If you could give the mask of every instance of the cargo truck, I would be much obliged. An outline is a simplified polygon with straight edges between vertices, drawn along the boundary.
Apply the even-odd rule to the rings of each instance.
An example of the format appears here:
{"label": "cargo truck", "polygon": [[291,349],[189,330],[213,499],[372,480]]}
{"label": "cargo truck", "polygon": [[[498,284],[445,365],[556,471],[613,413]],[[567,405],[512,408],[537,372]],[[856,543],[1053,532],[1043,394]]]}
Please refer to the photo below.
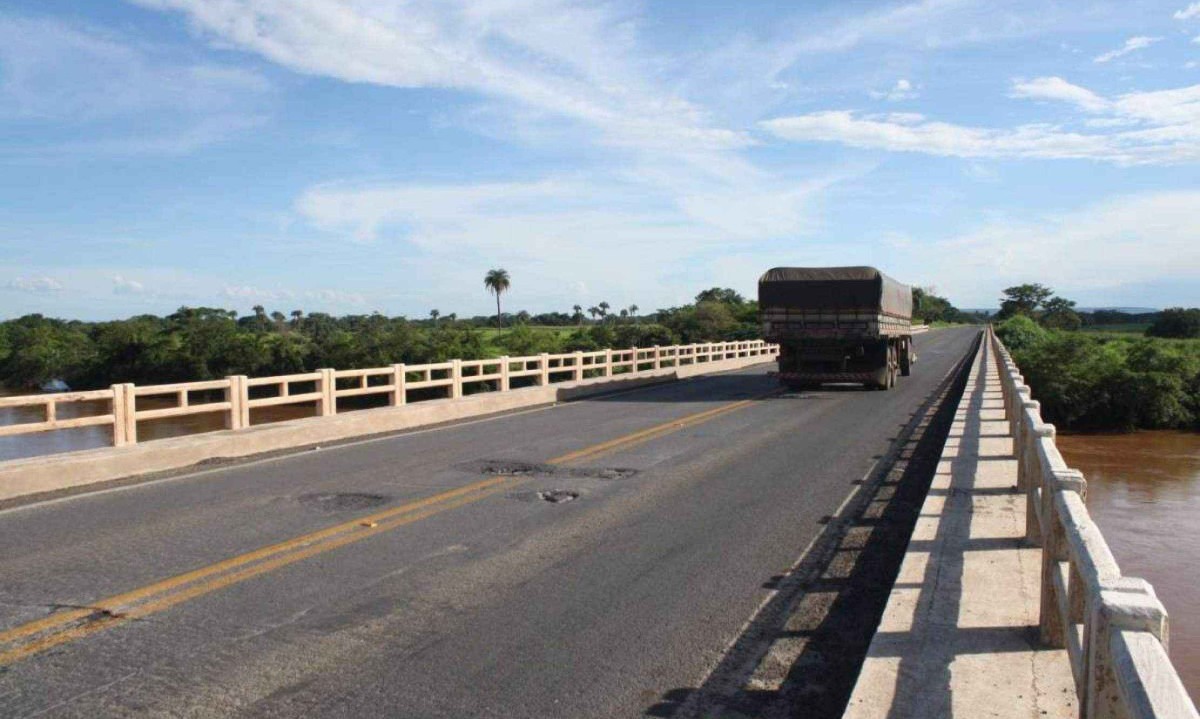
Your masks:
{"label": "cargo truck", "polygon": [[912,293],[910,287],[896,281],[872,266],[812,268],[781,267],[768,270],[759,280],[759,305],[765,339],[780,346],[778,379],[791,389],[809,388],[825,383],[859,383],[870,388],[886,390],[894,386],[898,376],[908,376],[916,359],[912,339]]}

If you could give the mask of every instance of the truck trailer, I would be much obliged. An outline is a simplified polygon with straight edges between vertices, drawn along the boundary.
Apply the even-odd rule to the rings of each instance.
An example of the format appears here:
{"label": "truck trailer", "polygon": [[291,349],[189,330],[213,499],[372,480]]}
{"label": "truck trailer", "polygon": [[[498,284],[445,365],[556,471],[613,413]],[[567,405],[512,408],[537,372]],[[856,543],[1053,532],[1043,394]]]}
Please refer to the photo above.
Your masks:
{"label": "truck trailer", "polygon": [[778,379],[785,385],[794,390],[814,387],[824,383],[859,383],[869,388],[887,390],[894,386],[898,375],[908,376],[916,359],[912,339],[912,293],[910,287],[896,281],[872,266],[814,268],[780,267],[768,270],[759,280],[759,305],[765,340],[780,345]]}

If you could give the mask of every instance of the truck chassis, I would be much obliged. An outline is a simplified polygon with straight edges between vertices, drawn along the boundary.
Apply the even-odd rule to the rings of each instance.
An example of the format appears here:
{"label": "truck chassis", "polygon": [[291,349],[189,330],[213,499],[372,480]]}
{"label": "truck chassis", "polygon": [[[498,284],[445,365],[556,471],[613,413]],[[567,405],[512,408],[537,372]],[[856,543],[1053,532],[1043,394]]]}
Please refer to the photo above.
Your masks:
{"label": "truck chassis", "polygon": [[764,330],[770,340],[780,345],[778,379],[791,389],[797,390],[814,387],[826,383],[860,383],[870,388],[886,390],[894,386],[898,376],[908,376],[916,359],[909,320],[881,314],[812,311],[772,308],[764,313]]}

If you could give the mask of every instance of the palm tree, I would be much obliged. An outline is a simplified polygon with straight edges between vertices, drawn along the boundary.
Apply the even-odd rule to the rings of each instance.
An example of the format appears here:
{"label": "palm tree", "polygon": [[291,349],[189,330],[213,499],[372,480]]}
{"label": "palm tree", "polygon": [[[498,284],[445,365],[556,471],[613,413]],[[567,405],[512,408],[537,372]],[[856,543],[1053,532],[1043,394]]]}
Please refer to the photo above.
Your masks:
{"label": "palm tree", "polygon": [[637,318],[636,314],[639,308],[636,304],[631,304],[628,309],[629,309],[629,314],[632,319],[636,324]]}
{"label": "palm tree", "polygon": [[573,317],[577,322],[581,326],[583,318],[582,306],[576,303],[573,307],[574,313]]}
{"label": "palm tree", "polygon": [[602,312],[597,306],[593,306],[588,309],[588,312],[592,315],[593,320],[598,316],[602,314]]}
{"label": "palm tree", "polygon": [[429,314],[432,321],[435,326],[437,325],[437,322],[440,315],[440,311],[436,309],[432,309]]}
{"label": "palm tree", "polygon": [[608,311],[611,306],[605,301],[603,301],[598,304],[598,308],[600,309],[600,313],[602,320],[606,319],[608,315]]}
{"label": "palm tree", "polygon": [[484,284],[488,291],[496,296],[497,308],[497,325],[498,329],[502,327],[501,301],[501,294],[509,289],[510,285],[510,278],[508,272],[501,268],[489,270],[484,279]]}
{"label": "palm tree", "polygon": [[298,309],[294,310],[290,313],[292,318],[292,326],[298,326],[303,315],[303,311]]}

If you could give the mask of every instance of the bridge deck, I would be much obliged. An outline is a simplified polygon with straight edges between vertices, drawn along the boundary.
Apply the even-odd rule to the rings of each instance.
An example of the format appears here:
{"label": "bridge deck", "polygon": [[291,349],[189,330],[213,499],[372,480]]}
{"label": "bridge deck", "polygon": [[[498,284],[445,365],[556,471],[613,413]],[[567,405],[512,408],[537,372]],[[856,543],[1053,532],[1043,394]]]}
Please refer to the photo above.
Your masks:
{"label": "bridge deck", "polygon": [[1077,716],[1075,689],[1066,650],[1047,649],[1038,645],[1040,550],[1025,543],[1025,496],[1017,488],[1017,466],[1001,397],[998,372],[992,350],[984,343],[975,361],[939,465],[888,604],[847,710],[846,719],[970,717],[1043,717],[1071,719]]}
{"label": "bridge deck", "polygon": [[[749,716],[788,715],[803,701],[806,716],[838,716],[858,664],[839,659],[842,646],[861,657],[888,590],[884,584],[876,608],[857,612],[871,585],[853,586],[857,551],[850,545],[828,555],[837,575],[824,584],[794,584],[792,569],[839,524],[846,501],[891,467],[907,430],[939,395],[979,330],[958,328],[921,335],[918,370],[890,392],[826,390],[781,396],[764,366],[491,419],[313,451],[0,512],[0,716],[242,716],[583,717],[720,715],[692,697],[728,697]],[[779,625],[790,606],[848,608],[840,623],[809,613]],[[552,489],[579,493],[574,501],[550,503],[537,494]],[[826,601],[850,586],[845,602]]]}

